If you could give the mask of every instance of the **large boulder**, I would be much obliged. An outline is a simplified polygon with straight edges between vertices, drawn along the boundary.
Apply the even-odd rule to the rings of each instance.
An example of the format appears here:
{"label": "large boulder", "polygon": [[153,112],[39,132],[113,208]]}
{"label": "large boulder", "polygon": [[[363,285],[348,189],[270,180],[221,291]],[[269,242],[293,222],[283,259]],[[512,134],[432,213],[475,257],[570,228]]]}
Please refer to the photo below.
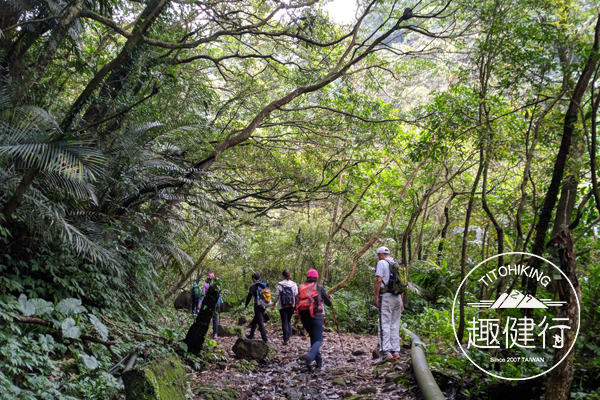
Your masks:
{"label": "large boulder", "polygon": [[239,338],[233,346],[232,350],[238,358],[251,358],[257,360],[264,360],[269,354],[269,346],[261,340],[255,340],[245,339]]}
{"label": "large boulder", "polygon": [[218,330],[219,328],[218,335],[221,337],[242,337],[244,336],[244,332],[243,328],[239,326],[221,325],[219,324]]}
{"label": "large boulder", "polygon": [[143,367],[126,372],[123,376],[123,380],[125,388],[125,396],[127,400],[186,400],[187,378],[185,369],[183,365],[175,356],[166,358],[156,360]]}
{"label": "large boulder", "polygon": [[189,291],[183,291],[177,296],[175,301],[174,304],[175,309],[179,309],[190,310],[191,313],[191,292]]}

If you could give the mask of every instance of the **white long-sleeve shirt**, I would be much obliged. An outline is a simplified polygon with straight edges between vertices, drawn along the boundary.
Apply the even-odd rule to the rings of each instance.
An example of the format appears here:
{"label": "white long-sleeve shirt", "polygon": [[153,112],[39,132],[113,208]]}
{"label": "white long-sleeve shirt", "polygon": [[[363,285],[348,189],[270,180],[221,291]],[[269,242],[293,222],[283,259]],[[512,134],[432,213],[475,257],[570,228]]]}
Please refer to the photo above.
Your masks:
{"label": "white long-sleeve shirt", "polygon": [[277,305],[278,309],[282,309],[281,303],[280,301],[281,291],[282,293],[284,287],[288,287],[292,288],[292,290],[294,298],[295,298],[298,293],[298,287],[296,283],[290,280],[283,280],[279,282],[278,282],[276,287],[276,291],[274,299],[274,301]]}

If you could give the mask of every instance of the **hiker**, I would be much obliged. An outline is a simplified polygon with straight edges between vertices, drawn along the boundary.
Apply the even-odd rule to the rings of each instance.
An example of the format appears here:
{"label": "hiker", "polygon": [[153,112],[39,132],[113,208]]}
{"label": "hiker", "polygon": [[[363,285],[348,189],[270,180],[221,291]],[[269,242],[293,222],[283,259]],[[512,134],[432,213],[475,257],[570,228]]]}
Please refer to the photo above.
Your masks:
{"label": "hiker", "polygon": [[312,362],[315,361],[317,368],[321,368],[323,363],[320,350],[323,340],[323,334],[324,304],[330,307],[332,306],[332,297],[328,296],[324,288],[317,284],[318,274],[318,270],[312,269],[307,272],[307,281],[300,286],[296,300],[296,309],[298,314],[305,329],[309,334],[311,342],[311,347],[309,351],[302,359],[310,371]]}
{"label": "hiker", "polygon": [[276,293],[274,299],[274,304],[272,307],[272,312],[277,305],[281,318],[283,337],[283,344],[288,346],[292,333],[292,329],[291,318],[295,311],[295,298],[298,293],[298,288],[296,283],[290,280],[291,276],[290,272],[286,269],[282,273],[283,280],[278,283],[276,287]]}
{"label": "hiker", "polygon": [[[221,303],[222,299],[220,293],[218,298],[214,314],[213,315],[213,331],[212,338],[218,338],[219,315]],[[198,310],[200,310],[204,297],[208,291],[209,287],[213,285],[215,277],[214,273],[208,273],[206,280],[202,287],[202,297],[198,304]]]}
{"label": "hiker", "polygon": [[197,283],[193,283],[193,286],[191,292],[191,309],[192,315],[197,315],[198,313],[199,307],[199,303],[202,296],[202,293],[200,288]]}
{"label": "hiker", "polygon": [[271,303],[270,293],[267,283],[260,280],[260,275],[255,272],[252,276],[253,284],[249,286],[249,291],[246,299],[245,308],[246,310],[251,299],[253,299],[254,317],[251,323],[251,327],[250,334],[245,337],[248,339],[254,339],[254,335],[257,325],[258,325],[262,340],[266,343],[269,343],[264,325],[264,313],[266,309]]}
{"label": "hiker", "polygon": [[395,263],[394,259],[390,256],[390,250],[386,247],[379,247],[376,252],[379,260],[376,265],[375,298],[375,305],[379,311],[379,323],[378,332],[381,356],[380,362],[390,358],[399,359],[400,347],[399,330],[401,313],[404,309],[402,294],[395,294],[391,292],[388,284],[390,283],[390,269]]}

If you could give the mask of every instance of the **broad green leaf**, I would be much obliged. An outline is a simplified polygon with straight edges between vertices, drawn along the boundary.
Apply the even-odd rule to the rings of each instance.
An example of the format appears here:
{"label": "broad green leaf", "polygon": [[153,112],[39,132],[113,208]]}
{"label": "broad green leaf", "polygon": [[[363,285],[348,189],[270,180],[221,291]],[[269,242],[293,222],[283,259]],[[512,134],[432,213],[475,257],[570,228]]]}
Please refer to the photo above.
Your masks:
{"label": "broad green leaf", "polygon": [[69,298],[61,300],[56,306],[55,310],[65,315],[75,315],[85,311],[86,309],[81,304],[81,300],[73,298]]}
{"label": "broad green leaf", "polygon": [[99,365],[97,359],[93,356],[88,355],[83,353],[82,358],[87,368],[88,368],[92,370],[97,369]]}
{"label": "broad green leaf", "polygon": [[28,301],[33,304],[35,307],[35,315],[42,315],[51,314],[54,309],[54,308],[53,304],[42,299],[36,298],[37,299],[32,299]]}
{"label": "broad green leaf", "polygon": [[172,330],[167,328],[164,332],[168,338],[169,339],[174,339],[175,336],[173,331]]}
{"label": "broad green leaf", "polygon": [[185,351],[186,353],[188,350],[188,345],[184,342],[178,342],[179,345],[181,349]]}
{"label": "broad green leaf", "polygon": [[55,347],[55,342],[53,337],[49,335],[45,334],[47,335],[40,335],[39,338],[39,342],[43,350],[47,352],[53,351]]}
{"label": "broad green leaf", "polygon": [[92,323],[103,340],[107,340],[108,336],[108,330],[106,326],[94,315],[92,314],[88,314],[91,323]]}
{"label": "broad green leaf", "polygon": [[62,322],[61,326],[62,332],[64,337],[75,339],[79,338],[81,334],[81,328],[76,325],[75,321],[71,318],[67,318]]}
{"label": "broad green leaf", "polygon": [[35,314],[36,308],[34,304],[29,300],[28,300],[26,295],[22,293],[19,297],[18,301],[21,307],[21,310],[24,316],[31,316]]}

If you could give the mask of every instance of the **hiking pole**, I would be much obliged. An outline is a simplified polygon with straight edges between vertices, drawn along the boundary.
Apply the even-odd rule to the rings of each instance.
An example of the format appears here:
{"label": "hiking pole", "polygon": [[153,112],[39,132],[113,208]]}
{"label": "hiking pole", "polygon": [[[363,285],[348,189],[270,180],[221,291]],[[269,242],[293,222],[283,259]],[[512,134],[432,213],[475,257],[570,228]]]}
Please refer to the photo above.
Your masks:
{"label": "hiking pole", "polygon": [[332,301],[332,303],[331,307],[334,320],[335,323],[338,336],[342,350],[342,352],[344,351],[344,347],[342,341],[337,320],[334,307]]}

